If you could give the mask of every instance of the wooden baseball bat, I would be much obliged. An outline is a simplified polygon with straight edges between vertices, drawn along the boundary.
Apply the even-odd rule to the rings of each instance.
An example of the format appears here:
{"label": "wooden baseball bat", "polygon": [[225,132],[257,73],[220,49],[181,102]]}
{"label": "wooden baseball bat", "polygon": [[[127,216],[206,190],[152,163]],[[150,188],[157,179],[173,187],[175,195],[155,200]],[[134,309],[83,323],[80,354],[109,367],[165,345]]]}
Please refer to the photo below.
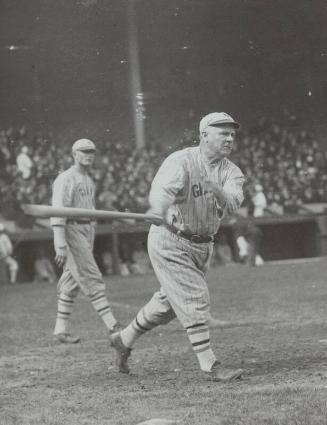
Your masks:
{"label": "wooden baseball bat", "polygon": [[162,223],[162,218],[156,215],[136,213],[112,211],[77,208],[67,207],[54,207],[45,205],[27,204],[23,204],[22,208],[25,214],[36,217],[48,218],[55,217],[61,217],[74,219],[83,218],[92,220],[99,219],[117,220],[122,219],[122,220],[129,219],[149,221],[150,222],[158,225]]}

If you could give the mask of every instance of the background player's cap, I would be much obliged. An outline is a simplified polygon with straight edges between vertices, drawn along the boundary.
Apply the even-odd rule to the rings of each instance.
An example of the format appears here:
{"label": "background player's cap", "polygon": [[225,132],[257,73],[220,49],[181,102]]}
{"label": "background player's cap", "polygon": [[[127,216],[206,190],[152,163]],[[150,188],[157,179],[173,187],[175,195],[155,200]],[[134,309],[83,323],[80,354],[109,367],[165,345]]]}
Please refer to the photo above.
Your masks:
{"label": "background player's cap", "polygon": [[235,121],[231,116],[226,113],[222,112],[214,112],[207,115],[201,119],[199,126],[200,133],[201,133],[209,126],[217,126],[223,124],[230,124],[234,126],[235,128],[239,128],[240,124]]}
{"label": "background player's cap", "polygon": [[87,139],[80,139],[76,141],[75,141],[72,147],[72,151],[74,152],[78,150],[84,151],[85,150],[96,150],[96,146],[95,145],[91,140]]}
{"label": "background player's cap", "polygon": [[0,232],[2,232],[6,229],[5,228],[3,223],[0,223]]}

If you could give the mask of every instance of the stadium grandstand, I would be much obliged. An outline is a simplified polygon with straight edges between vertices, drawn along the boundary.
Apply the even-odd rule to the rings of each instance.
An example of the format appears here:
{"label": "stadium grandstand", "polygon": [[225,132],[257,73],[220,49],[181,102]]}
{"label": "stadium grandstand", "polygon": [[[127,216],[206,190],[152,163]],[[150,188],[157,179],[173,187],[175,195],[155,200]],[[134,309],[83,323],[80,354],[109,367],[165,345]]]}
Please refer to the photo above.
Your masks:
{"label": "stadium grandstand", "polygon": [[[228,0],[219,2],[219,7],[212,1],[172,1],[162,10],[159,0],[155,0],[145,7],[144,2],[111,2],[110,6],[94,0],[62,3],[60,8],[34,0],[22,15],[19,1],[14,9],[4,5],[2,23],[0,130],[0,208],[1,220],[16,241],[21,241],[23,232],[40,232],[50,226],[46,220],[33,220],[22,214],[21,205],[25,203],[50,204],[52,180],[72,163],[70,148],[73,141],[81,137],[88,137],[96,142],[99,151],[93,173],[97,188],[97,208],[139,212],[146,211],[150,184],[161,162],[171,151],[198,143],[198,124],[200,117],[212,110],[226,110],[243,123],[232,158],[246,175],[245,199],[241,213],[246,216],[254,213],[255,187],[261,187],[265,199],[264,218],[295,216],[309,216],[315,213],[322,239],[322,250],[311,250],[311,256],[324,251],[325,224],[322,215],[327,204],[327,151],[325,115],[326,99],[324,36],[323,26],[325,11],[302,3],[295,12],[291,2],[280,2],[263,5],[256,1],[237,2],[239,7],[233,8]],[[288,50],[280,49],[280,45],[288,45]]]}

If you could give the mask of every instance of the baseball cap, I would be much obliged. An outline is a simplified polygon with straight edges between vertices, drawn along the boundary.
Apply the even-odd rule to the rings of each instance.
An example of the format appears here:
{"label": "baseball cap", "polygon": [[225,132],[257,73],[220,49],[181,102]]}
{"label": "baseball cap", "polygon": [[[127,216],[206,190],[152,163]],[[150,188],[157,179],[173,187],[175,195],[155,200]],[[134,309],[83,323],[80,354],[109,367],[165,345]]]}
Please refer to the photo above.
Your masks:
{"label": "baseball cap", "polygon": [[0,232],[4,231],[5,229],[5,227],[3,223],[0,223]]}
{"label": "baseball cap", "polygon": [[201,133],[209,126],[216,126],[222,124],[230,124],[234,126],[235,128],[239,128],[240,124],[235,121],[231,116],[224,112],[212,112],[214,113],[210,113],[202,118],[200,122],[199,127],[200,133]]}
{"label": "baseball cap", "polygon": [[87,139],[80,139],[76,141],[75,141],[72,147],[72,151],[74,152],[78,150],[84,151],[85,150],[96,150],[96,146],[95,145],[91,140]]}

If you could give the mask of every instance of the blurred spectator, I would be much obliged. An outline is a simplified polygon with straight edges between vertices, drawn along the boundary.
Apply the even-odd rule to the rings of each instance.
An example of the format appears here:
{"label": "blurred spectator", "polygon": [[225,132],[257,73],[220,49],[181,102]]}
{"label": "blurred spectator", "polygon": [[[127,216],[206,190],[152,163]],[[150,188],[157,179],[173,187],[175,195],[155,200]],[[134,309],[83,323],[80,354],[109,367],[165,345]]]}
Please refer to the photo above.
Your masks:
{"label": "blurred spectator", "polygon": [[265,210],[267,206],[267,202],[265,194],[263,192],[263,187],[258,183],[254,185],[254,193],[252,198],[253,208],[253,216],[256,217],[260,217],[264,216]]}
{"label": "blurred spectator", "polygon": [[289,214],[298,214],[300,211],[302,203],[301,199],[298,198],[297,194],[294,193],[289,196],[289,197],[285,199],[284,206],[284,213]]}
{"label": "blurred spectator", "polygon": [[13,251],[13,247],[9,237],[5,232],[5,228],[3,224],[4,223],[0,223],[0,261],[5,263],[8,267],[10,278],[10,283],[15,285],[17,278],[18,268],[18,264],[16,260],[12,257]]}
{"label": "blurred spectator", "polygon": [[137,275],[141,275],[145,274],[145,271],[137,261],[136,262],[135,254],[137,250],[137,244],[134,234],[129,235],[125,235],[125,238],[120,238],[119,245],[120,266],[119,264],[120,272],[121,276],[127,276],[131,274]]}
{"label": "blurred spectator", "polygon": [[119,264],[119,273],[120,275],[125,277],[130,275],[131,274],[127,263],[125,261],[121,261]]}
{"label": "blurred spectator", "polygon": [[33,163],[31,159],[28,154],[29,150],[27,146],[23,146],[20,153],[18,155],[16,161],[18,171],[21,173],[23,179],[25,179],[25,180],[30,178],[33,165]]}
{"label": "blurred spectator", "polygon": [[281,198],[279,194],[275,194],[272,198],[272,199],[269,206],[269,210],[272,214],[277,215],[283,215],[284,213],[284,207],[282,204]]}
{"label": "blurred spectator", "polygon": [[107,276],[113,274],[113,264],[111,252],[108,250],[106,250],[102,252],[102,256],[101,261],[102,259],[103,272],[105,276]]}
{"label": "blurred spectator", "polygon": [[237,248],[238,246],[238,252],[240,260],[242,263],[246,263],[249,255],[249,246],[245,238],[242,234],[239,234],[236,238]]}
{"label": "blurred spectator", "polygon": [[248,265],[253,266],[262,265],[264,262],[259,252],[262,238],[262,232],[259,226],[256,225],[252,219],[239,218],[234,220],[236,242],[239,250],[239,257],[241,262]]}
{"label": "blurred spectator", "polygon": [[212,264],[223,265],[227,265],[232,263],[233,261],[233,255],[232,250],[230,246],[227,241],[227,239],[224,233],[223,233],[221,234],[220,234],[214,246],[214,252]]}
{"label": "blurred spectator", "polygon": [[42,283],[52,283],[56,281],[57,279],[55,271],[53,265],[50,260],[44,253],[41,249],[37,253],[36,258],[34,264],[34,278],[35,282]]}
{"label": "blurred spectator", "polygon": [[134,253],[134,258],[135,262],[139,267],[141,270],[141,274],[144,274],[152,270],[152,267],[146,248],[142,249],[137,249]]}
{"label": "blurred spectator", "polygon": [[259,226],[258,226],[251,220],[249,220],[245,229],[244,232],[245,237],[248,243],[248,264],[252,266],[262,265],[264,261],[263,260],[259,252],[262,238],[263,234]]}

